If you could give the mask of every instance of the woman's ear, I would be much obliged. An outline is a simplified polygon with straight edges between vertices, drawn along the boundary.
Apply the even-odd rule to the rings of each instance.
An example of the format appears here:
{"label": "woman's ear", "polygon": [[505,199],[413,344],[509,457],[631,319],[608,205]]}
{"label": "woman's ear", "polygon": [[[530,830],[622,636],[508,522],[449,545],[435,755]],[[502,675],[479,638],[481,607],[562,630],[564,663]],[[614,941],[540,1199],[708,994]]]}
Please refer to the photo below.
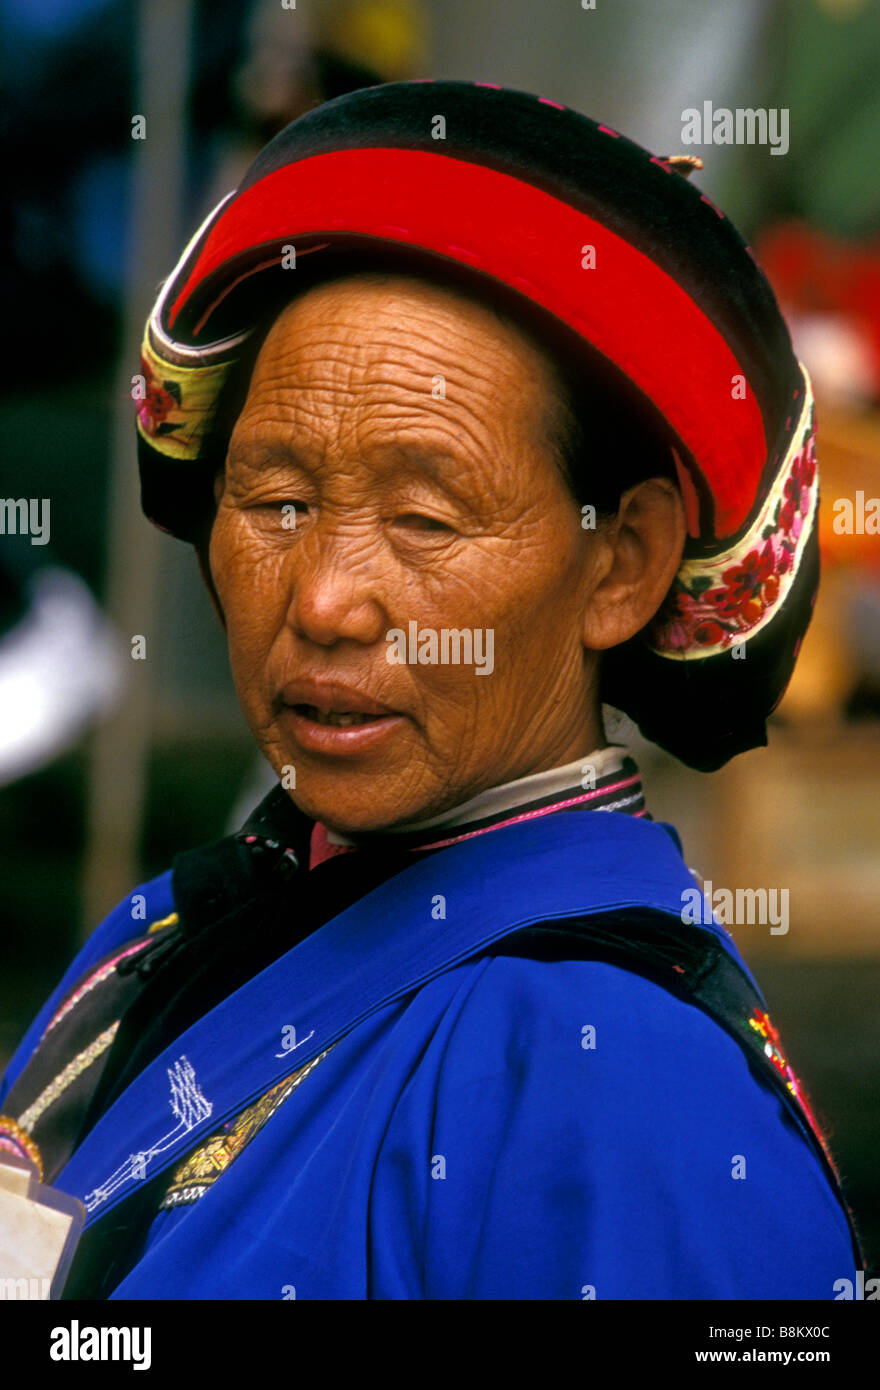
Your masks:
{"label": "woman's ear", "polygon": [[680,567],[687,532],[683,501],[679,489],[669,478],[657,477],[640,482],[622,494],[617,515],[600,534],[602,549],[596,582],[591,585],[584,612],[583,635],[585,647],[601,650],[620,645],[645,627],[660,607]]}

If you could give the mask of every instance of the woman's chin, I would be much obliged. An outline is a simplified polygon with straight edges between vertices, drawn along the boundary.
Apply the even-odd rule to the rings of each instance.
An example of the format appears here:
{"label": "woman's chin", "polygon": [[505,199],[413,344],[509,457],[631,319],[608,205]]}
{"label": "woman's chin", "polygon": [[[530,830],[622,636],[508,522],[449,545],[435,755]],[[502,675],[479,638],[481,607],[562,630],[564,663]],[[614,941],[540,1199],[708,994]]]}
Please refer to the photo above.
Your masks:
{"label": "woman's chin", "polygon": [[[327,828],[348,837],[378,833],[418,817],[419,809],[410,810],[409,805],[403,806],[398,797],[385,802],[362,788],[337,786],[324,789],[311,784],[309,790],[288,788],[288,794],[299,810],[313,820],[320,822]],[[424,810],[421,814],[430,815],[430,811]]]}

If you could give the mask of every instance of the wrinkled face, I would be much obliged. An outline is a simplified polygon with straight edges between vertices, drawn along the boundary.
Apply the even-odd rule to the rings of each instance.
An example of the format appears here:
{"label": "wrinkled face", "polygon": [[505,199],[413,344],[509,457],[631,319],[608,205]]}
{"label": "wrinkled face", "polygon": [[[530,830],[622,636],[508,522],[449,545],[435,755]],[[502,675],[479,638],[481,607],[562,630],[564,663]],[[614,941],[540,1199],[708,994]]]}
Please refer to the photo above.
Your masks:
{"label": "wrinkled face", "polygon": [[377,829],[433,816],[490,786],[577,758],[601,742],[595,686],[596,654],[585,650],[581,621],[590,581],[592,536],[582,528],[579,508],[558,473],[544,427],[553,384],[545,360],[527,339],[479,304],[410,277],[359,275],[312,289],[283,311],[264,342],[229,448],[210,545],[211,572],[226,622],[232,673],[245,717],[262,750],[302,810],[343,832]]}

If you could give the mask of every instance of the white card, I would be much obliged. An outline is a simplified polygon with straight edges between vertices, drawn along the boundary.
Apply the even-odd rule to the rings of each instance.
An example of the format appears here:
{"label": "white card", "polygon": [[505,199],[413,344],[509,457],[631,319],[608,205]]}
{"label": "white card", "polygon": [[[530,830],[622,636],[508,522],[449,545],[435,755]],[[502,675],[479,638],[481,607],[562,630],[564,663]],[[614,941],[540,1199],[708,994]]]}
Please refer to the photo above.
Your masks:
{"label": "white card", "polygon": [[5,1154],[0,1161],[0,1300],[44,1300],[59,1298],[85,1221],[85,1208],[76,1198],[39,1182],[26,1165]]}

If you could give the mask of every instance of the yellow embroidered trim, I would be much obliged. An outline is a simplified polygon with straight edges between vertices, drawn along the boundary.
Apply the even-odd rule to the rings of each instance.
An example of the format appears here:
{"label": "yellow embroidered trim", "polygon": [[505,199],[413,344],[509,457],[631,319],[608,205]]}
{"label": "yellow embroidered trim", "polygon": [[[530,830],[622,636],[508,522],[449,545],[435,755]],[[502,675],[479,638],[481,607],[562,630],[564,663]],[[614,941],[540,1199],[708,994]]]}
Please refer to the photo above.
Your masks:
{"label": "yellow embroidered trim", "polygon": [[12,1139],[23,1148],[35,1165],[39,1181],[43,1182],[44,1172],[42,1158],[38,1146],[28,1133],[10,1116],[0,1114],[0,1141],[2,1141],[4,1131]]}
{"label": "yellow embroidered trim", "polygon": [[149,326],[142,345],[141,366],[143,378],[142,394],[136,400],[138,433],[156,450],[167,457],[187,461],[198,459],[202,451],[221,389],[234,363],[227,361],[205,366],[190,366],[164,360],[151,343]]}
{"label": "yellow embroidered trim", "polygon": [[703,660],[752,639],[776,616],[792,586],[818,515],[819,475],[815,457],[815,416],[811,381],[804,365],[799,363],[805,388],[795,431],[758,514],[749,529],[727,549],[710,557],[684,560],[660,610],[651,623],[645,638],[650,649],[664,658],[678,661]]}
{"label": "yellow embroidered trim", "polygon": [[169,926],[177,924],[179,919],[177,912],[173,912],[165,918],[152,923],[148,928],[148,932],[152,933]]}
{"label": "yellow embroidered trim", "polygon": [[234,1161],[280,1106],[329,1052],[329,1047],[299,1070],[273,1087],[238,1115],[226,1128],[211,1136],[185,1159],[175,1170],[172,1180],[160,1205],[160,1209],[167,1209],[197,1201]]}
{"label": "yellow embroidered trim", "polygon": [[119,1027],[119,1019],[96,1038],[66,1066],[40,1094],[28,1109],[19,1116],[18,1123],[24,1130],[30,1131],[46,1110],[88,1066],[109,1047]]}

